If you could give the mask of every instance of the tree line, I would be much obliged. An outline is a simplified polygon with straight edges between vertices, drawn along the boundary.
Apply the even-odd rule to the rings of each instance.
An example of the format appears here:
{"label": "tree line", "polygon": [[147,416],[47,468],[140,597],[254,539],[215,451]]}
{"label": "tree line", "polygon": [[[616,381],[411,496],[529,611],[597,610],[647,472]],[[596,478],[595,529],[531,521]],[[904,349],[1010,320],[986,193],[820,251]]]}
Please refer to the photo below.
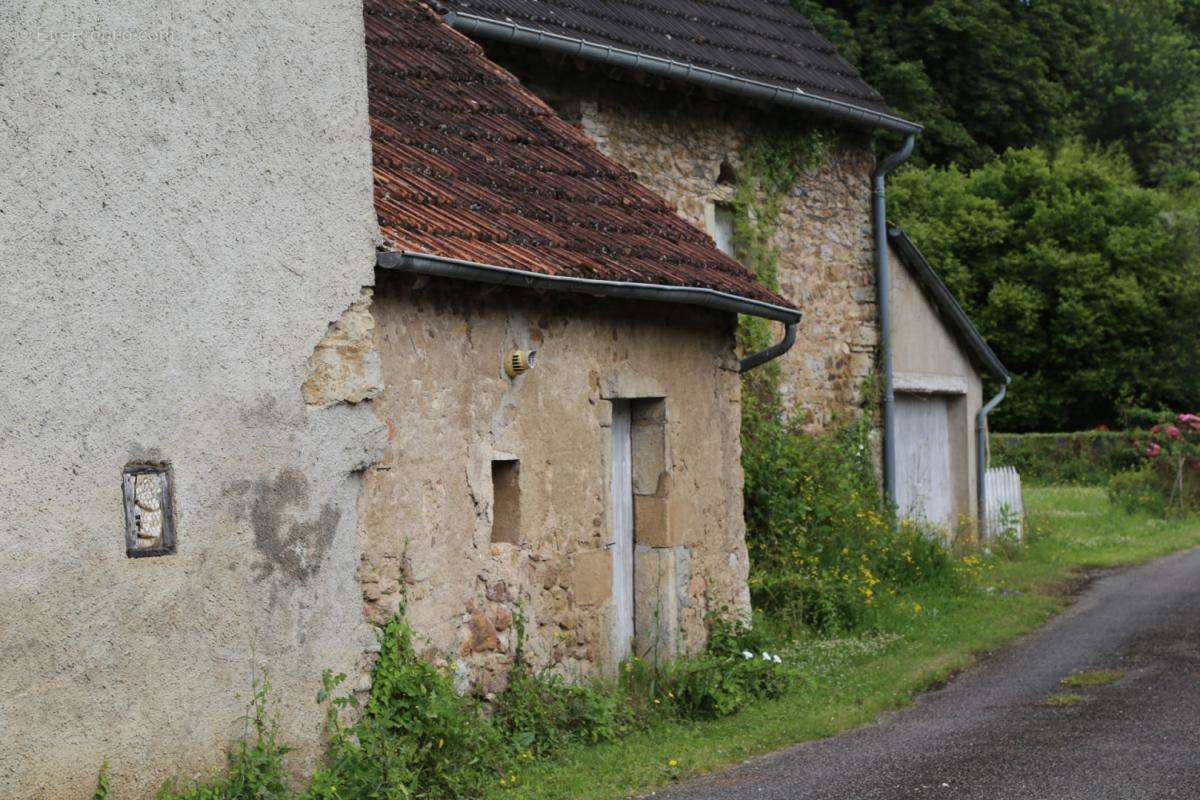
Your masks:
{"label": "tree line", "polygon": [[1058,430],[1123,425],[1150,409],[1192,410],[1200,396],[1200,346],[1196,345],[1200,295],[1200,0],[922,0],[838,2],[792,1],[885,98],[897,114],[925,125],[915,158],[893,179],[891,215],[921,247],[1014,374],[1009,397],[993,418],[998,430]]}

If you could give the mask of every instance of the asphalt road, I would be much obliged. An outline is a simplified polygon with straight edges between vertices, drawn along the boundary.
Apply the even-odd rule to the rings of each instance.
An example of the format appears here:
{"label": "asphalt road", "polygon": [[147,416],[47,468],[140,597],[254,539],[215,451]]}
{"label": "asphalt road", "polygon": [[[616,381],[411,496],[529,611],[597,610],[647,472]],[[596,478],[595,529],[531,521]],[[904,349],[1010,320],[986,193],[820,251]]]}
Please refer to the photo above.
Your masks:
{"label": "asphalt road", "polygon": [[[731,771],[682,783],[656,796],[673,800],[887,800],[902,798],[953,798],[957,800],[1086,800],[1160,798],[1200,799],[1200,549],[1100,578],[1067,611],[1005,652],[920,698],[914,705],[855,732],[760,757]],[[1066,690],[1058,681],[1076,671],[1095,668],[1125,669],[1125,677],[1105,687]],[[1074,691],[1087,697],[1081,704],[1056,709],[1042,705],[1048,696]]]}

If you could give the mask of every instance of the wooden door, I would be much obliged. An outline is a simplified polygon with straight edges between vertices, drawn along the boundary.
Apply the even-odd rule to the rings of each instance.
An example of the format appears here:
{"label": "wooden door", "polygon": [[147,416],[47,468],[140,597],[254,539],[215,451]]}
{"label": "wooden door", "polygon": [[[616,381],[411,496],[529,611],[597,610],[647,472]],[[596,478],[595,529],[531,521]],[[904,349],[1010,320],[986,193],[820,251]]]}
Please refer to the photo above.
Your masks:
{"label": "wooden door", "polygon": [[614,614],[612,642],[614,661],[621,661],[629,655],[634,634],[634,601],[633,578],[634,551],[633,528],[633,490],[631,460],[631,405],[629,401],[612,401],[612,468],[610,493],[612,506],[613,608]]}
{"label": "wooden door", "polygon": [[895,406],[896,423],[897,509],[901,517],[950,529],[953,525],[953,503],[954,485],[951,474],[950,441],[950,416],[949,397],[933,394],[897,394]]}

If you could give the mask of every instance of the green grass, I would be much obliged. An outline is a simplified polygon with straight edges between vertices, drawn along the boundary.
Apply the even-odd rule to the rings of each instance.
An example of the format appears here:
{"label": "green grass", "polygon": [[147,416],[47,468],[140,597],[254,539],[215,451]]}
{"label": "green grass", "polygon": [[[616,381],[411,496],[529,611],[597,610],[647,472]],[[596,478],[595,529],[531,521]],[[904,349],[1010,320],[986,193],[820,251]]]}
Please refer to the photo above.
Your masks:
{"label": "green grass", "polygon": [[574,748],[555,761],[531,765],[514,789],[497,790],[497,796],[544,800],[607,800],[647,791],[677,779],[729,766],[751,756],[803,741],[830,736],[867,723],[883,711],[908,704],[913,696],[972,664],[977,654],[996,648],[1039,625],[1069,602],[1071,586],[1085,570],[1132,564],[1200,544],[1200,520],[1157,520],[1144,515],[1126,515],[1110,508],[1103,488],[1051,487],[1026,490],[1030,520],[1028,546],[1013,560],[992,557],[972,568],[977,572],[974,590],[956,594],[944,589],[910,593],[887,599],[878,610],[876,632],[842,640],[811,640],[779,647],[800,676],[797,687],[783,698],[758,704],[733,717],[705,723],[657,723],[648,730],[609,744]]}
{"label": "green grass", "polygon": [[1108,685],[1121,679],[1126,672],[1122,669],[1091,669],[1078,672],[1059,681],[1063,686],[1075,688],[1088,688]]}
{"label": "green grass", "polygon": [[1059,708],[1075,706],[1085,701],[1085,697],[1081,695],[1072,693],[1053,694],[1040,704],[1045,707]]}

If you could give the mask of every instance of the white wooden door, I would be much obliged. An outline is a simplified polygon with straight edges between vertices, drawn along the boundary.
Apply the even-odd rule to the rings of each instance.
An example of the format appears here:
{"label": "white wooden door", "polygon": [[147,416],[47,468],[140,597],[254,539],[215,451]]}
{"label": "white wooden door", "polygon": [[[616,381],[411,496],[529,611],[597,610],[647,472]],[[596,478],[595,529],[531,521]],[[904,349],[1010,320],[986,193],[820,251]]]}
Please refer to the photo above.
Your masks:
{"label": "white wooden door", "polygon": [[897,506],[900,517],[920,522],[929,523],[950,529],[953,525],[953,483],[950,468],[949,435],[949,400],[945,396],[930,394],[897,394],[895,400],[897,475]]}
{"label": "white wooden door", "polygon": [[614,616],[612,638],[614,663],[629,656],[634,635],[633,551],[633,493],[631,459],[631,407],[629,401],[612,401],[612,467],[611,484],[612,512],[613,602]]}

